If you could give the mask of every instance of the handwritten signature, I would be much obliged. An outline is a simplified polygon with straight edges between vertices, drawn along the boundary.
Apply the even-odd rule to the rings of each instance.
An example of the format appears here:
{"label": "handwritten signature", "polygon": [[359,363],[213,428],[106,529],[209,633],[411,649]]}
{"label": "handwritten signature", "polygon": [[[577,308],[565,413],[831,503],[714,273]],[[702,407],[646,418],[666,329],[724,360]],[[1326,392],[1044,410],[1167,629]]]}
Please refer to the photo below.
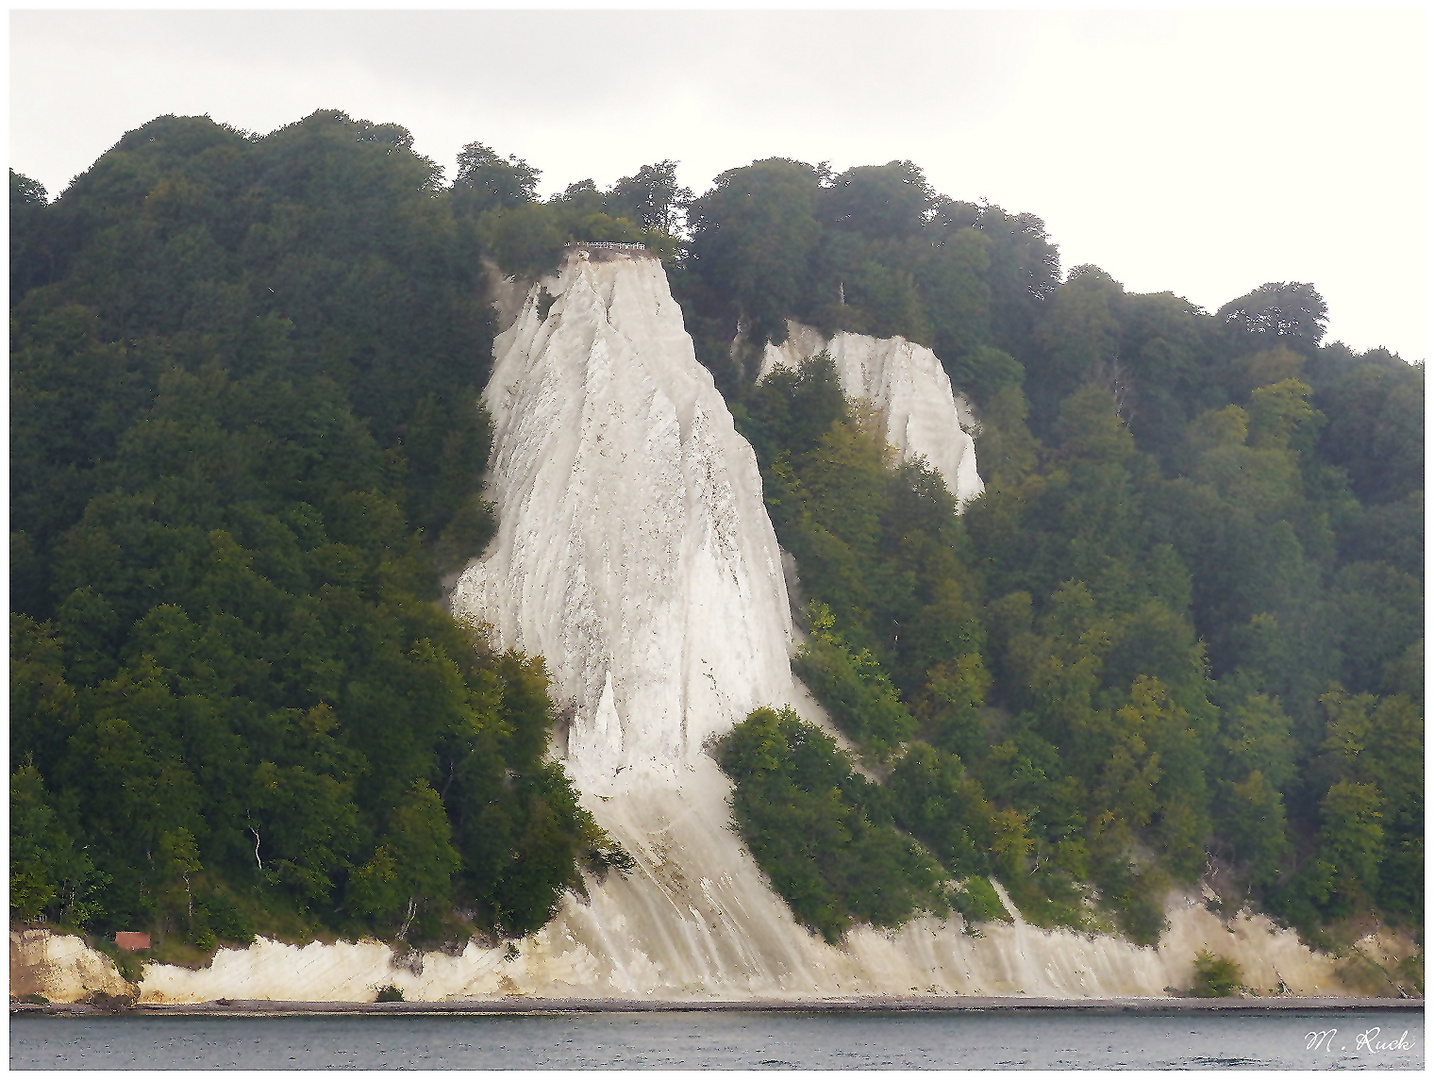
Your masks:
{"label": "handwritten signature", "polygon": [[[1354,1040],[1355,1050],[1367,1053],[1378,1053],[1396,1050],[1412,1050],[1414,1045],[1409,1039],[1407,1029],[1397,1038],[1381,1038],[1381,1027],[1372,1027],[1356,1033]],[[1333,1028],[1306,1033],[1306,1050],[1324,1049],[1327,1053],[1336,1049],[1334,1042],[1339,1029]],[[1337,1048],[1345,1052],[1348,1048],[1348,1043],[1343,1043]]]}

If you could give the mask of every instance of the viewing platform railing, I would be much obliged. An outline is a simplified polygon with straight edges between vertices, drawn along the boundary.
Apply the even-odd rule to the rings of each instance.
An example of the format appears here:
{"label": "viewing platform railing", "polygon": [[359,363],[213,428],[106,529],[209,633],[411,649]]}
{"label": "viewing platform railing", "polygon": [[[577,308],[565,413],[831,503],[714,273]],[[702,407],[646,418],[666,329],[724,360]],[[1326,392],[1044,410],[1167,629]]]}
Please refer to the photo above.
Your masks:
{"label": "viewing platform railing", "polygon": [[647,248],[644,244],[629,242],[603,241],[569,241],[566,246],[572,248],[581,248],[603,250],[613,250],[639,252],[646,252]]}

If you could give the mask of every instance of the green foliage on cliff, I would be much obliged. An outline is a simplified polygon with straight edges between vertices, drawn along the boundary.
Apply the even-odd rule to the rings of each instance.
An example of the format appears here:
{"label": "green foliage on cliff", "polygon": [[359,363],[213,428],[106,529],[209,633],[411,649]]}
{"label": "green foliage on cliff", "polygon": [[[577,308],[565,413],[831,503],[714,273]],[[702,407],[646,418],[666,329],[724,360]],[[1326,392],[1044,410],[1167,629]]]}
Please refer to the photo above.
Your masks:
{"label": "green foliage on cliff", "polygon": [[458,216],[472,224],[488,253],[503,274],[534,280],[557,268],[569,241],[611,241],[642,244],[669,263],[676,258],[680,246],[674,235],[678,217],[691,200],[692,192],[676,183],[676,162],[670,160],[640,168],[635,176],[621,178],[607,193],[600,192],[591,180],[577,182],[546,201],[537,200],[535,189],[540,172],[516,157],[502,158],[484,144],[472,143],[459,154],[459,171],[452,190]]}
{"label": "green foliage on cliff", "polygon": [[741,834],[778,892],[802,922],[834,942],[857,920],[879,926],[897,926],[919,910],[946,911],[940,868],[928,854],[894,828],[882,789],[854,771],[831,738],[786,710],[757,709],[722,740],[717,752],[722,767],[736,782],[732,808]]}
{"label": "green foliage on cliff", "polygon": [[710,333],[729,341],[739,332],[754,345],[786,339],[785,319],[794,318],[830,333],[840,330],[884,336],[900,335],[934,348],[958,383],[982,403],[1004,387],[1022,383],[1023,369],[1015,358],[1031,339],[1033,318],[1057,284],[1057,255],[1040,219],[1028,214],[1011,215],[995,205],[957,202],[933,192],[918,167],[907,160],[854,168],[838,175],[789,159],[771,158],[725,172],[691,205],[690,283],[678,281],[696,336]]}
{"label": "green foliage on cliff", "polygon": [[810,636],[793,661],[793,669],[825,704],[843,730],[878,754],[886,753],[915,734],[916,721],[902,703],[881,666],[867,649],[855,651],[832,629],[833,620],[829,610],[819,604],[814,607]]}
{"label": "green foliage on cliff", "polygon": [[1192,997],[1225,997],[1234,996],[1239,992],[1243,976],[1238,964],[1224,956],[1212,954],[1207,950],[1202,950],[1195,956],[1195,980],[1188,992]]}
{"label": "green foliage on cliff", "polygon": [[558,767],[544,760],[552,714],[541,660],[487,652],[438,605],[438,578],[482,549],[493,523],[479,490],[490,434],[476,397],[491,358],[491,320],[481,301],[479,231],[402,128],[319,113],[260,139],[200,118],[163,117],[127,135],[50,206],[12,175],[12,212],[24,242],[12,246],[12,532],[11,701],[12,913],[100,931],[147,928],[206,947],[263,932],[444,936],[460,909],[480,928],[518,934],[540,926],[606,842]]}
{"label": "green foliage on cliff", "polygon": [[[1386,353],[1322,344],[1325,303],[1307,283],[1269,283],[1209,314],[1171,294],[1133,295],[1097,267],[1076,267],[1062,281],[1039,219],[945,200],[909,162],[832,174],[775,159],[732,171],[694,206],[690,288],[677,280],[699,343],[758,457],[779,539],[797,560],[810,623],[797,670],[870,762],[887,762],[899,823],[959,876],[989,868],[1032,920],[1089,926],[1093,894],[1135,939],[1155,939],[1164,889],[1200,876],[1212,855],[1230,870],[1221,886],[1307,929],[1371,908],[1416,921],[1422,908],[1422,370]],[[978,455],[988,489],[959,519],[936,478],[891,458],[822,358],[752,385],[742,357],[704,346],[701,335],[743,332],[753,345],[784,336],[787,317],[832,329],[901,334],[934,346],[957,385],[983,405]],[[781,206],[811,224],[780,257],[737,271],[721,244],[752,234],[746,257],[761,260],[762,216]],[[945,768],[944,794],[926,793]],[[948,276],[923,271],[936,258]]]}

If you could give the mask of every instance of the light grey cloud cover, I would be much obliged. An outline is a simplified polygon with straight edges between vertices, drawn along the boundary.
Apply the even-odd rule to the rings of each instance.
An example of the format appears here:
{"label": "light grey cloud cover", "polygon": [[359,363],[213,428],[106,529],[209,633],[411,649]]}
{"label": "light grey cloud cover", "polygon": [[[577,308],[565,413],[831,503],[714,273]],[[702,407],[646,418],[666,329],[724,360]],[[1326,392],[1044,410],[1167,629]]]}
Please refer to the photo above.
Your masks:
{"label": "light grey cloud cover", "polygon": [[605,185],[646,163],[675,157],[683,181],[701,192],[721,170],[774,154],[847,166],[911,158],[943,193],[1039,214],[1061,250],[1063,268],[1094,261],[1134,291],[1171,290],[1211,309],[1267,280],[1311,280],[1330,303],[1330,335],[1361,349],[1383,344],[1412,360],[1425,356],[1427,230],[1427,30],[1423,12],[1009,11],[71,11],[11,12],[11,165],[56,193],[124,133],[159,114],[204,114],[246,130],[267,131],[325,107],[410,128],[418,150],[450,169],[462,144],[478,139],[541,168],[545,193],[587,176]]}

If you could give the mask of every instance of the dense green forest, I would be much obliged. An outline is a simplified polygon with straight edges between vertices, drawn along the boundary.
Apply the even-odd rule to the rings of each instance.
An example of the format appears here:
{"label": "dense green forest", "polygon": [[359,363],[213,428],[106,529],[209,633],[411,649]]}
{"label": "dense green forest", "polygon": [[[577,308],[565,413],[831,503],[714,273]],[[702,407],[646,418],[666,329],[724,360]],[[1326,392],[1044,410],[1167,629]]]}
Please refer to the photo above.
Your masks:
{"label": "dense green forest", "polygon": [[[796,558],[810,607],[798,671],[883,781],[880,797],[833,784],[824,810],[773,794],[805,768],[752,755],[753,734],[734,734],[723,762],[738,781],[737,816],[755,852],[770,834],[828,836],[854,808],[875,805],[962,881],[994,873],[1029,920],[1092,929],[1115,925],[1138,941],[1154,941],[1164,924],[1159,901],[1170,885],[1211,876],[1229,911],[1249,901],[1315,936],[1321,927],[1370,911],[1418,925],[1423,907],[1423,369],[1387,353],[1322,343],[1326,305],[1310,284],[1269,282],[1210,314],[1171,294],[1133,295],[1097,267],[1078,266],[1063,277],[1040,219],[938,196],[909,161],[833,174],[792,161],[768,160],[726,173],[691,208],[690,256],[677,279],[700,343],[758,456],[778,538]],[[918,463],[898,464],[823,358],[751,385],[756,348],[785,336],[788,317],[825,329],[902,335],[935,348],[955,383],[981,407],[977,455],[988,489],[958,517],[940,479]],[[820,889],[786,893],[796,912],[816,928],[873,916],[850,885],[876,876],[901,882],[902,915],[941,903],[919,871],[853,842]],[[727,347],[735,333],[748,345],[747,363]]]}
{"label": "dense green forest", "polygon": [[[1132,294],[1095,266],[1066,272],[1040,218],[940,196],[909,161],[842,172],[776,158],[726,172],[700,198],[677,185],[674,161],[646,165],[605,192],[586,180],[539,201],[537,169],[473,142],[450,185],[400,129],[324,111],[261,138],[200,118],[161,118],[127,135],[52,203],[35,183],[11,173],[12,916],[101,931],[147,927],[200,950],[251,935],[523,933],[542,923],[581,870],[626,865],[545,756],[551,713],[541,659],[488,654],[437,605],[440,577],[482,549],[493,523],[478,486],[490,438],[475,401],[492,359],[481,264],[528,276],[552,267],[567,239],[638,240],[661,254],[698,350],[757,454],[778,539],[797,559],[806,607],[798,672],[861,752],[858,761],[774,701],[719,746],[741,834],[798,917],[833,940],[855,920],[893,926],[922,909],[1006,918],[989,875],[1031,921],[1157,937],[1165,889],[1207,876],[1231,910],[1249,902],[1313,934],[1368,912],[1417,926],[1423,907],[1423,366],[1324,342],[1325,304],[1311,284],[1270,282],[1210,313],[1170,294]],[[791,320],[929,344],[981,413],[977,455],[988,490],[961,512],[929,468],[897,461],[823,359],[754,384],[756,352]]]}
{"label": "dense green forest", "polygon": [[544,923],[566,887],[581,887],[580,865],[622,861],[578,802],[561,768],[545,760],[552,712],[541,658],[488,654],[437,604],[439,577],[482,549],[493,522],[478,487],[490,437],[475,401],[492,356],[475,225],[403,129],[323,112],[258,139],[201,118],[161,118],[127,135],[51,204],[36,184],[12,173],[11,530],[11,913],[99,932],[153,927],[171,954],[265,932],[300,938],[326,932],[439,939],[475,931],[520,935]]}

